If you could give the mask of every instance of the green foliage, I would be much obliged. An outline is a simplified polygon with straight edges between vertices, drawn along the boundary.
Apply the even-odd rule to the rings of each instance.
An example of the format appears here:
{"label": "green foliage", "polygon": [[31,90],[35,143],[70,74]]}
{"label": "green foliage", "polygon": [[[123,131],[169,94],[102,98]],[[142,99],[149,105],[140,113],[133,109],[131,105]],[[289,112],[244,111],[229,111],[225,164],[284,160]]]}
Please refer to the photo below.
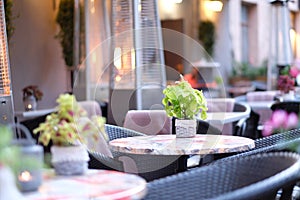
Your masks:
{"label": "green foliage", "polygon": [[[57,100],[58,105],[57,112],[49,114],[46,118],[45,122],[40,124],[33,132],[35,134],[40,133],[39,137],[39,141],[46,147],[52,139],[53,144],[59,146],[70,146],[75,145],[79,141],[84,144],[87,144],[88,140],[88,137],[91,137],[96,144],[99,138],[99,133],[103,134],[104,138],[107,138],[104,128],[105,118],[99,116],[95,116],[90,119],[86,118],[87,114],[85,110],[78,104],[74,95],[66,94],[61,94]],[[82,119],[85,118],[85,120]]]}
{"label": "green foliage", "polygon": [[15,28],[12,23],[13,19],[12,10],[13,5],[13,1],[11,0],[4,0],[5,19],[6,23],[7,40],[9,41],[11,38],[14,32]]}
{"label": "green foliage", "polygon": [[20,152],[18,148],[15,146],[11,146],[11,143],[13,136],[12,130],[7,126],[3,125],[0,125],[0,166],[3,165],[10,167],[12,170],[16,172],[19,167]]}
{"label": "green foliage", "polygon": [[[22,170],[26,169],[31,170],[36,169],[40,169],[42,163],[36,158],[31,155],[27,154],[23,154],[21,148],[16,141],[17,141],[17,139],[13,140],[14,133],[13,132],[11,127],[3,125],[0,125],[0,168],[2,164],[3,165],[8,167],[13,171],[15,176],[17,176],[20,172]],[[13,124],[12,126],[14,128],[15,128]]]}
{"label": "green foliage", "polygon": [[74,0],[61,0],[59,6],[59,8],[58,13],[56,17],[56,21],[60,26],[60,30],[56,38],[58,38],[60,42],[63,49],[63,54],[65,62],[67,66],[73,66],[73,44],[74,24]]}
{"label": "green foliage", "polygon": [[206,21],[201,21],[199,25],[198,38],[202,43],[204,47],[204,49],[209,53],[207,54],[211,55],[213,54],[213,50],[215,41],[215,28],[214,23],[208,20]]}
{"label": "green foliage", "polygon": [[197,114],[201,112],[201,119],[206,119],[206,115],[207,107],[206,100],[202,92],[196,89],[193,89],[189,83],[183,79],[181,75],[182,80],[180,82],[176,82],[176,85],[171,85],[164,89],[163,93],[165,96],[162,101],[163,104],[167,113],[169,117],[175,117],[181,119],[194,119]]}
{"label": "green foliage", "polygon": [[251,64],[244,62],[238,63],[240,62],[234,62],[234,64],[232,70],[232,75],[233,77],[238,76],[248,78],[251,80],[253,80],[258,76],[266,76],[267,74],[267,65],[265,62],[260,66],[252,66]]}

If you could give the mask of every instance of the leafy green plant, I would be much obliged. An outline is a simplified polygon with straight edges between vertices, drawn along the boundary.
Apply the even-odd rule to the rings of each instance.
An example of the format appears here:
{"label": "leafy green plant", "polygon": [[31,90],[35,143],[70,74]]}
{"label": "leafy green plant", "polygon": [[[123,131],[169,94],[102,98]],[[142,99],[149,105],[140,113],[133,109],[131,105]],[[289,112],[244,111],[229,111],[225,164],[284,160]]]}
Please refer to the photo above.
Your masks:
{"label": "leafy green plant", "polygon": [[215,38],[215,28],[214,23],[208,20],[206,21],[201,21],[199,24],[198,38],[202,43],[204,47],[208,54],[212,56],[214,48]]}
{"label": "leafy green plant", "polygon": [[63,54],[65,62],[67,66],[72,67],[73,65],[73,43],[74,23],[74,0],[61,0],[59,5],[59,9],[56,17],[56,21],[60,26],[60,30],[58,34],[56,37],[60,42],[63,49]]}
{"label": "leafy green plant", "polygon": [[2,125],[0,125],[0,136],[1,134],[0,143],[0,166],[3,165],[13,168],[16,166],[18,158],[19,158],[19,152],[17,148],[12,146],[11,145],[13,134],[11,130],[8,126]]}
{"label": "leafy green plant", "polygon": [[10,41],[10,39],[12,36],[14,32],[15,28],[13,25],[12,20],[13,22],[14,17],[12,13],[13,1],[11,0],[4,0],[5,19],[6,23],[7,40]]}
{"label": "leafy green plant", "polygon": [[181,81],[175,83],[175,85],[171,85],[164,89],[163,93],[165,96],[162,101],[163,104],[167,113],[171,117],[175,117],[181,119],[194,119],[197,114],[200,113],[201,119],[206,119],[207,115],[206,110],[207,112],[207,107],[206,100],[202,92],[202,91],[192,88],[190,84],[181,76]]}
{"label": "leafy green plant", "polygon": [[266,76],[267,74],[267,66],[264,62],[261,66],[253,66],[250,64],[246,62],[237,62],[235,61],[233,65],[232,72],[232,77],[236,77],[237,76],[247,78],[250,80],[254,80],[257,76]]}
{"label": "leafy green plant", "polygon": [[61,94],[57,100],[58,105],[57,108],[57,112],[49,114],[46,118],[45,122],[40,124],[33,132],[35,134],[40,133],[39,137],[39,141],[46,147],[52,139],[53,144],[59,146],[69,146],[76,145],[79,140],[83,144],[87,144],[88,140],[88,137],[91,137],[93,142],[96,144],[99,139],[99,134],[103,134],[104,138],[108,139],[107,138],[104,128],[105,118],[98,116],[94,116],[90,119],[86,118],[87,114],[85,110],[78,104],[74,95],[66,94]]}

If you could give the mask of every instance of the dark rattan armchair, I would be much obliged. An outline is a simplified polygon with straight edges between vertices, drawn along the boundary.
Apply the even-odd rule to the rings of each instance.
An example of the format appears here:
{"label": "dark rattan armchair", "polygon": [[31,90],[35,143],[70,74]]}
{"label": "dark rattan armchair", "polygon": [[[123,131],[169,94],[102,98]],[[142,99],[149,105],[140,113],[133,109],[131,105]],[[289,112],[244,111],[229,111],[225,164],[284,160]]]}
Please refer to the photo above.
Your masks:
{"label": "dark rattan armchair", "polygon": [[[124,169],[123,162],[118,159],[119,156],[117,152],[112,152],[113,156],[113,158],[110,157],[99,152],[93,151],[89,149],[90,159],[91,159],[89,163],[89,168],[106,169],[110,169],[120,171],[124,171]],[[140,136],[145,135],[129,129],[107,124],[105,124],[105,130],[109,137],[109,141],[118,138],[129,137],[136,136]]]}
{"label": "dark rattan armchair", "polygon": [[258,139],[255,140],[255,148],[252,149],[247,151],[235,154],[234,155],[230,154],[220,157],[221,158],[216,157],[214,158],[218,161],[224,161],[232,159],[236,159],[242,157],[253,155],[261,153],[271,152],[284,151],[293,151],[295,150],[295,146],[300,146],[300,129],[295,129],[285,132],[276,134],[266,137]]}
{"label": "dark rattan armchair", "polygon": [[[115,170],[119,171],[123,171],[137,174],[149,181],[176,173],[177,168],[177,164],[176,160],[180,157],[178,156],[171,156],[149,155],[129,154],[112,151],[113,158],[104,155],[98,152],[90,151],[88,152],[101,163],[97,163],[94,159],[93,165],[98,165],[103,164],[108,167]],[[118,126],[105,124],[105,128],[110,140],[126,137],[139,136],[146,135],[133,130]],[[130,166],[128,172],[126,167]],[[128,163],[128,166],[125,164]]]}
{"label": "dark rattan armchair", "polygon": [[284,199],[291,196],[292,188],[299,178],[300,163],[298,154],[283,152],[273,152],[271,153],[266,153],[242,157],[239,159],[233,159],[211,165],[193,169],[176,175],[153,181],[148,183],[148,193],[144,200],[164,200],[169,199],[176,200],[183,199],[187,200],[202,199],[214,199],[227,200],[237,199],[241,200],[262,199],[275,199],[275,198],[281,188],[282,190],[281,198]]}

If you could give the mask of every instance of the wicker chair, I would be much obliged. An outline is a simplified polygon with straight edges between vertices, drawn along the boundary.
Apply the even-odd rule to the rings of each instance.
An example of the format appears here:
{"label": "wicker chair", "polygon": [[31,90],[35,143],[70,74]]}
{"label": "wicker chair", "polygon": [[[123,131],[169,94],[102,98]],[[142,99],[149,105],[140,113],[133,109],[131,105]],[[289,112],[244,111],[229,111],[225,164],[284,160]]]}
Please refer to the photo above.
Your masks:
{"label": "wicker chair", "polygon": [[284,199],[291,196],[292,188],[299,179],[300,161],[300,155],[294,153],[280,152],[274,153],[267,153],[249,156],[238,159],[228,160],[225,162],[193,169],[179,174],[150,182],[147,185],[148,192],[144,199],[147,200],[157,200],[155,199],[163,200],[167,199],[178,200],[184,199],[188,200],[201,199],[217,199],[221,200],[242,199],[248,200],[255,199],[275,199],[278,191],[282,189],[281,198]]}
{"label": "wicker chair", "polygon": [[215,157],[215,160],[220,159],[217,161],[224,161],[230,159],[234,159],[251,155],[256,155],[254,154],[262,153],[280,151],[293,151],[292,147],[293,148],[300,145],[300,129],[296,129],[285,132],[276,134],[266,137],[258,139],[255,140],[255,148],[252,149],[247,151],[235,154],[229,154],[225,155],[225,154],[221,157]]}
{"label": "wicker chair", "polygon": [[[140,175],[148,181],[167,176],[176,173],[177,168],[177,164],[176,160],[180,157],[178,156],[168,156],[150,155],[152,156],[147,155],[129,154],[113,151],[112,150],[113,158],[111,158],[100,153],[99,152],[89,151],[90,154],[100,162],[99,164],[95,163],[93,164],[96,165],[103,164],[108,167],[115,170],[119,171],[123,171]],[[123,127],[105,124],[105,128],[110,140],[126,137],[139,136],[146,135]],[[135,165],[136,169],[131,168],[127,168],[126,163],[131,164],[133,163]]]}
{"label": "wicker chair", "polygon": [[[89,164],[89,168],[106,169],[110,169],[120,171],[124,171],[124,169],[123,162],[119,160],[118,159],[119,156],[117,152],[112,152],[113,156],[113,158],[110,157],[99,152],[93,151],[89,149],[88,149],[90,156],[91,160]],[[129,129],[119,127],[117,126],[106,124],[105,127],[106,132],[109,136],[109,140],[112,140],[118,138],[129,137],[136,136],[140,136],[145,135]]]}
{"label": "wicker chair", "polygon": [[137,131],[148,135],[167,134],[171,134],[171,118],[167,116],[167,114],[165,110],[129,110],[126,115],[125,118],[124,122],[123,127]]}

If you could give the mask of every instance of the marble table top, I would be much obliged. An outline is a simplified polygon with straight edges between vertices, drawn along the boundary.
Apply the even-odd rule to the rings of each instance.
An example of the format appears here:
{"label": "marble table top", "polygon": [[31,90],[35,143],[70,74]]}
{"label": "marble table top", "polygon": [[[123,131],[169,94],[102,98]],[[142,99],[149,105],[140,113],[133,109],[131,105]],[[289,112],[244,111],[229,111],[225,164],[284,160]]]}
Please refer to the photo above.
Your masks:
{"label": "marble table top", "polygon": [[254,140],[248,138],[235,136],[223,135],[197,135],[191,138],[178,138],[174,135],[156,135],[154,136],[141,136],[122,138],[116,139],[109,142],[109,145],[112,150],[121,152],[126,153],[139,154],[162,155],[188,155],[197,154],[201,155],[212,154],[224,153],[237,152],[248,150],[255,147]]}
{"label": "marble table top", "polygon": [[129,199],[127,200],[136,199],[140,199],[144,197],[146,193],[146,181],[142,178],[136,175],[108,170],[89,170],[85,175],[77,176],[56,176],[53,170],[47,171],[44,174],[43,183],[36,192],[30,192],[24,194],[25,199],[36,200],[48,200],[52,199],[59,200],[90,199]]}

